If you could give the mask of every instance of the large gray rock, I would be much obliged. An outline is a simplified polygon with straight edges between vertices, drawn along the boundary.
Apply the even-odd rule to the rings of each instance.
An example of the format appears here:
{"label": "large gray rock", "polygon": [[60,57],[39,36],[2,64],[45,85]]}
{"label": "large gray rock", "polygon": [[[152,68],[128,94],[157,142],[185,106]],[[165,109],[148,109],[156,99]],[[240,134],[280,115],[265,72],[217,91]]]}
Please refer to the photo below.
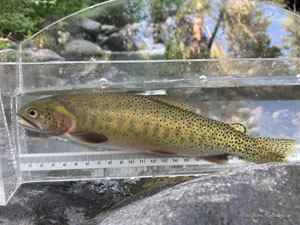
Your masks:
{"label": "large gray rock", "polygon": [[83,40],[72,40],[66,44],[65,47],[65,53],[68,55],[74,54],[79,55],[88,56],[101,55],[102,53],[102,52],[101,48],[97,45],[89,41]]}
{"label": "large gray rock", "polygon": [[85,19],[81,21],[80,26],[81,27],[86,30],[90,32],[96,32],[100,30],[101,24],[99,22],[89,19]]}
{"label": "large gray rock", "polygon": [[132,225],[137,224],[223,224],[297,224],[300,220],[300,181],[299,177],[300,171],[300,165],[289,163],[275,163],[273,164],[251,165],[238,169],[228,169],[218,173],[204,176],[170,188],[160,192],[152,196],[144,198],[126,206],[120,207],[101,214],[85,224],[93,225],[98,224],[128,224]]}
{"label": "large gray rock", "polygon": [[52,50],[48,49],[39,49],[36,51],[34,51],[30,49],[24,51],[24,56],[30,57],[35,61],[64,61],[65,59],[58,54]]}

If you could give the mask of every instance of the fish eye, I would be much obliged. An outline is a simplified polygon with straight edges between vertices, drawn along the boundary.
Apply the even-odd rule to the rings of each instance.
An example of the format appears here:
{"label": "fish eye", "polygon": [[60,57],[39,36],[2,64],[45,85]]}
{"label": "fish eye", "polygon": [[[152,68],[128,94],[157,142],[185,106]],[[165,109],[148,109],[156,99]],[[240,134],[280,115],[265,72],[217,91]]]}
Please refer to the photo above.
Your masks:
{"label": "fish eye", "polygon": [[29,109],[28,112],[28,114],[31,118],[36,119],[39,115],[38,111],[35,109]]}

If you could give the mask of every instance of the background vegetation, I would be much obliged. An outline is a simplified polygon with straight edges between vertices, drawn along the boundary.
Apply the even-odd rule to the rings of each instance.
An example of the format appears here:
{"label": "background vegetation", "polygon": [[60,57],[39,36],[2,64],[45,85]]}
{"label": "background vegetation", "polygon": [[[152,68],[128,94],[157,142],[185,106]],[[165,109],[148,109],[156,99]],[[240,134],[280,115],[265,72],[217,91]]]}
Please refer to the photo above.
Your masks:
{"label": "background vegetation", "polygon": [[[31,0],[0,0],[0,49],[11,48],[15,46],[18,42],[23,40],[47,25],[59,19],[79,10],[92,5],[105,1],[105,0]],[[300,1],[296,0],[272,0],[275,2],[292,11],[300,13]]]}
{"label": "background vegetation", "polygon": [[30,36],[34,33],[38,31],[42,28],[58,19],[66,16],[79,10],[98,3],[105,1],[105,0],[35,0],[0,0],[0,49],[11,47],[16,43]]}

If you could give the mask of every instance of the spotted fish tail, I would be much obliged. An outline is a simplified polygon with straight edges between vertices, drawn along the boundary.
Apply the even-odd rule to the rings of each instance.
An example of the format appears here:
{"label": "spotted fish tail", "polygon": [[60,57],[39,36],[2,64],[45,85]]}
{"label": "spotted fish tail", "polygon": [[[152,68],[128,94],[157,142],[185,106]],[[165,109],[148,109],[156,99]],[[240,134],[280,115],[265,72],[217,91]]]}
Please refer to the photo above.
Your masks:
{"label": "spotted fish tail", "polygon": [[258,138],[254,138],[253,151],[251,154],[251,159],[250,161],[258,163],[263,163],[276,161],[281,162],[287,161],[287,157],[294,151],[297,145],[297,141],[289,139],[284,139],[266,138],[256,137]]}

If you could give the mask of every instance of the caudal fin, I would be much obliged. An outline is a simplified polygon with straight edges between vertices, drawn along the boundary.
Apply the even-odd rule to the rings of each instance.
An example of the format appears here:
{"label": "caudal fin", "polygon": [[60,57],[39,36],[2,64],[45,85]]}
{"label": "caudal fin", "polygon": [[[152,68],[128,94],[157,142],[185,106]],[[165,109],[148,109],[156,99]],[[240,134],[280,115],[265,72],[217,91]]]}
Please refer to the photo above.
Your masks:
{"label": "caudal fin", "polygon": [[259,163],[272,162],[277,161],[282,162],[287,161],[287,157],[294,151],[298,143],[295,140],[287,139],[263,138],[254,138],[253,150],[255,150],[250,153],[249,157],[249,161]]}

